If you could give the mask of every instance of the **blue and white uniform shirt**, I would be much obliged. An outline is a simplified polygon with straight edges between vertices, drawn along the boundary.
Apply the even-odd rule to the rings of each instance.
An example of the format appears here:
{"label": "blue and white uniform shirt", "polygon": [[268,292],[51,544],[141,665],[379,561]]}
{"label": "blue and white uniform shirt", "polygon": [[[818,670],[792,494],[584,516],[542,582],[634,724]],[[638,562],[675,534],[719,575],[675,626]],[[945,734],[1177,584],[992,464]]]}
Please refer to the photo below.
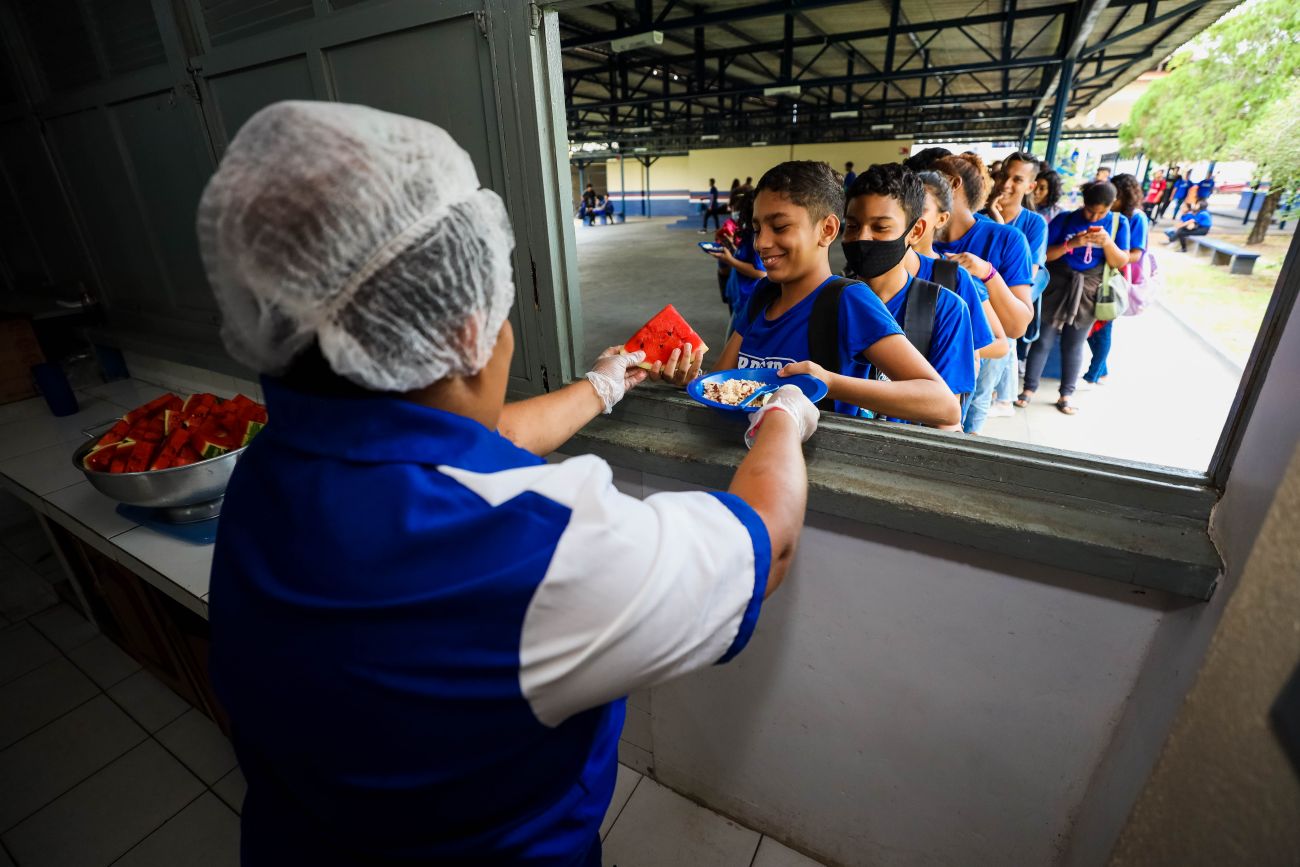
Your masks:
{"label": "blue and white uniform shirt", "polygon": [[607,463],[589,455],[550,465],[473,420],[395,398],[331,399],[303,395],[266,380],[269,424],[242,456],[228,487],[214,555],[210,604],[213,685],[232,722],[234,746],[249,786],[242,816],[244,865],[349,865],[404,862],[569,867],[589,852],[612,794],[626,693],[731,658],[747,644],[757,621],[771,559],[769,538],[759,516],[735,495],[663,492],[641,500],[618,492]]}

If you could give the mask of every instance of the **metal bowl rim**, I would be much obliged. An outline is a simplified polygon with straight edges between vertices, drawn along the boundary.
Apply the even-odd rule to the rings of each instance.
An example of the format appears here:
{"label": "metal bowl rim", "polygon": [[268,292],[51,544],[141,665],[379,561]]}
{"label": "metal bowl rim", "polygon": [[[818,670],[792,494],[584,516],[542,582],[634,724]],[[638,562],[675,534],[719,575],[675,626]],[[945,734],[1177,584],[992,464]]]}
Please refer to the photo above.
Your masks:
{"label": "metal bowl rim", "polygon": [[219,456],[202,460],[192,464],[155,470],[115,473],[92,470],[85,467],[83,461],[84,457],[92,450],[98,440],[91,440],[76,449],[71,459],[74,466],[90,477],[119,478],[139,477],[149,475],[155,476],[168,473],[182,471],[203,465],[211,464],[241,454],[247,447],[246,445],[229,451]]}

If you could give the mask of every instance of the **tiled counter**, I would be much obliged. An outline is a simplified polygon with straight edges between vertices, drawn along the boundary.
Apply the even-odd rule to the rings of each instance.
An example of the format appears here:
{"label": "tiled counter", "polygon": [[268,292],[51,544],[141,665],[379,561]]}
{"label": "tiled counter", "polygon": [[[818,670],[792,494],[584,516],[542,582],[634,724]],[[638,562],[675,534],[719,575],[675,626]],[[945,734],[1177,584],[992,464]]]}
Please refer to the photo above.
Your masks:
{"label": "tiled counter", "polygon": [[212,544],[192,544],[139,524],[118,513],[117,502],[96,491],[70,460],[74,451],[87,437],[82,431],[113,419],[163,393],[163,388],[135,380],[125,380],[78,391],[80,412],[60,419],[51,416],[42,397],[0,406],[0,484],[52,521],[198,615],[206,618]]}

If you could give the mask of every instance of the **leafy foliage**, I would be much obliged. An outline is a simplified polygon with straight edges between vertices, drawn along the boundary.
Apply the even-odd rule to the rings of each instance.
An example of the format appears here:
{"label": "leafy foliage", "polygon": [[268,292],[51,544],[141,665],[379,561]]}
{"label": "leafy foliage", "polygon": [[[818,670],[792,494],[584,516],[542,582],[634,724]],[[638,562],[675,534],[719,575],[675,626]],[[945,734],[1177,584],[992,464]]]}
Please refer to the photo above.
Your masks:
{"label": "leafy foliage", "polygon": [[[1280,169],[1282,161],[1266,159],[1276,147],[1296,145],[1291,139],[1300,134],[1300,115],[1275,112],[1275,106],[1291,98],[1300,79],[1300,4],[1293,0],[1260,0],[1246,3],[1214,24],[1181,50],[1168,64],[1169,74],[1155,82],[1136,103],[1129,121],[1120,130],[1121,145],[1127,150],[1143,149],[1154,162],[1175,162],[1238,157],[1270,164],[1272,172]],[[1263,140],[1255,129],[1268,122],[1276,137]]]}

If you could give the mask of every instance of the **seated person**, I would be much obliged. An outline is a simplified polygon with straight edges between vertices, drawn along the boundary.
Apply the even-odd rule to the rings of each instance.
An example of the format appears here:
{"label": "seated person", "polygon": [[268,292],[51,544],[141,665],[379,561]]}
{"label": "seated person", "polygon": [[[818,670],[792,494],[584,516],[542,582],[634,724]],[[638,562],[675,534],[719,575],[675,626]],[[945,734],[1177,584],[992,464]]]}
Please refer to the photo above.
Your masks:
{"label": "seated person", "polygon": [[927,342],[914,344],[949,386],[950,390],[959,397],[973,391],[975,380],[975,351],[970,308],[960,296],[927,278],[915,276],[907,264],[913,249],[930,228],[924,214],[926,194],[922,179],[899,163],[871,165],[858,177],[848,190],[842,247],[853,276],[863,279],[902,328],[924,336],[924,326],[909,322],[909,298],[927,289],[935,292]]}
{"label": "seated person", "polygon": [[[789,161],[770,169],[759,181],[754,202],[755,244],[767,275],[733,319],[734,332],[719,357],[717,368],[779,367],[783,376],[804,373],[815,376],[827,384],[835,411],[854,416],[873,414],[940,427],[959,423],[961,406],[952,391],[921,353],[912,346],[884,304],[865,284],[834,277],[829,261],[829,249],[839,234],[844,197],[842,179],[825,162]],[[897,258],[879,273],[907,280],[902,260],[907,244],[897,244]],[[698,366],[692,362],[684,373],[670,378],[683,384]],[[870,378],[867,371],[873,367],[886,378]],[[827,332],[814,332],[817,323],[827,326]]]}
{"label": "seated person", "polygon": [[612,223],[615,209],[610,198],[606,195],[601,197],[598,209],[606,222]]}
{"label": "seated person", "polygon": [[578,217],[584,221],[587,225],[594,225],[596,211],[597,197],[592,184],[587,184],[583,193],[580,206],[578,212]]}
{"label": "seated person", "polygon": [[1182,252],[1187,252],[1187,238],[1193,236],[1202,236],[1208,234],[1212,226],[1212,217],[1208,210],[1209,204],[1207,200],[1199,200],[1190,214],[1185,215],[1175,229],[1166,230],[1167,243],[1171,245],[1177,240]]}

